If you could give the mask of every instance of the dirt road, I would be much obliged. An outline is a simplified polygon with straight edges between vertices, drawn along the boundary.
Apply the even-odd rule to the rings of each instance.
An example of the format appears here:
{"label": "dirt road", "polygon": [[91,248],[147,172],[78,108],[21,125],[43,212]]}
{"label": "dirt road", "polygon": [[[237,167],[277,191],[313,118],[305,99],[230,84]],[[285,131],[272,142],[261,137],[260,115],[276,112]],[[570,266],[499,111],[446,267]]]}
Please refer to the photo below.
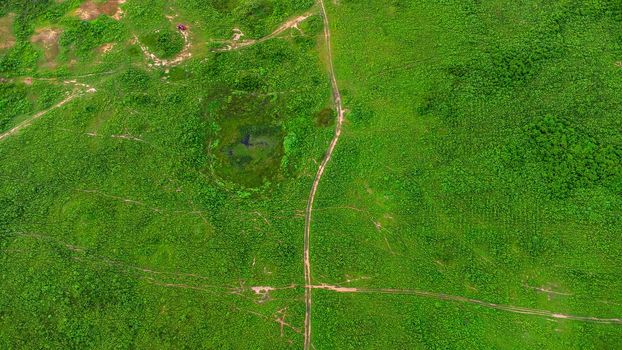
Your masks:
{"label": "dirt road", "polygon": [[449,301],[460,302],[478,305],[484,307],[508,312],[558,319],[562,319],[585,322],[612,324],[622,324],[622,319],[618,318],[602,318],[590,316],[581,316],[557,313],[547,310],[527,308],[518,306],[492,303],[480,300],[459,296],[420,290],[382,288],[378,289],[358,288],[336,286],[332,285],[321,284],[306,287],[313,289],[319,289],[332,291],[340,293],[392,294],[403,295],[413,295]]}
{"label": "dirt road", "polygon": [[320,14],[323,18],[324,30],[324,36],[326,44],[327,55],[327,59],[335,106],[338,113],[334,135],[322,161],[318,169],[308,198],[305,215],[304,240],[304,266],[305,290],[305,306],[306,304],[304,327],[304,349],[309,350],[311,347],[311,333],[312,329],[311,320],[312,292],[312,282],[310,252],[311,226],[313,207],[315,196],[320,182],[326,167],[330,161],[334,150],[340,138],[343,124],[345,111],[343,107],[342,100],[335,74],[333,60],[330,29],[330,25],[323,0],[318,0],[318,4],[320,8]]}

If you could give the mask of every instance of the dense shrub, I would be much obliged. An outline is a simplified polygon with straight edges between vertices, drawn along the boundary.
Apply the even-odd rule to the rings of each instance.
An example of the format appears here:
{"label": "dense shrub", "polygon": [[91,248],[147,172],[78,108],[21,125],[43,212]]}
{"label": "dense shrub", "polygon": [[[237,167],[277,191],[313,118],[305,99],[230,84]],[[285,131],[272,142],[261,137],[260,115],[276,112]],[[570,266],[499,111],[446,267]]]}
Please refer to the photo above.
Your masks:
{"label": "dense shrub", "polygon": [[612,185],[612,181],[622,175],[622,149],[619,145],[608,144],[593,136],[566,118],[548,115],[532,122],[525,129],[527,139],[524,145],[524,156],[527,161],[537,162],[551,193],[556,196],[565,196],[571,191],[577,188]]}

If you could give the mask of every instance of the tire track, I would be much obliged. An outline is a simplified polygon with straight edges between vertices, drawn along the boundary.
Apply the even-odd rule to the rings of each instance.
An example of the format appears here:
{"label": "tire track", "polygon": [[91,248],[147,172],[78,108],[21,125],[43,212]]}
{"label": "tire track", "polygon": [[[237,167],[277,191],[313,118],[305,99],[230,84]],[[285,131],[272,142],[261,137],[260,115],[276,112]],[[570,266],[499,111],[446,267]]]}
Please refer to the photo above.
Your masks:
{"label": "tire track", "polygon": [[489,308],[508,312],[549,318],[554,319],[560,319],[605,324],[622,324],[622,319],[618,318],[602,318],[590,316],[581,316],[557,313],[547,310],[529,308],[503,304],[498,304],[470,298],[459,296],[427,291],[410,289],[398,289],[386,288],[372,289],[362,288],[344,287],[324,284],[307,286],[307,288],[333,291],[339,293],[355,293],[378,294],[411,295],[432,298],[440,300],[467,303]]}
{"label": "tire track", "polygon": [[326,44],[328,66],[332,89],[333,98],[338,114],[334,135],[322,161],[317,171],[308,199],[305,214],[304,241],[304,257],[305,301],[304,340],[304,349],[309,350],[311,347],[311,333],[312,329],[311,320],[312,292],[313,287],[312,283],[310,253],[311,225],[313,206],[318,187],[326,167],[330,160],[341,135],[345,112],[343,107],[342,100],[335,74],[333,60],[331,41],[330,25],[323,0],[318,0],[318,4],[320,8],[320,14],[323,20],[324,32],[324,37]]}

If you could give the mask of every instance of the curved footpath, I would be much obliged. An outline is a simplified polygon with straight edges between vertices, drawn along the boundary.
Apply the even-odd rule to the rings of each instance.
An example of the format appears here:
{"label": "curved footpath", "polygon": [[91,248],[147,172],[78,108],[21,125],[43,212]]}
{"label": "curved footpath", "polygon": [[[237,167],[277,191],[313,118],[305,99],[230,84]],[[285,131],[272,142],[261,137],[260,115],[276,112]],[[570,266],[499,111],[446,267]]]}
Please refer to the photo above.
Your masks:
{"label": "curved footpath", "polygon": [[332,53],[330,27],[328,18],[323,0],[318,0],[324,28],[324,36],[326,44],[328,65],[332,88],[334,102],[338,115],[336,124],[335,133],[320,165],[317,172],[308,198],[305,215],[304,240],[304,268],[305,290],[305,306],[306,304],[304,327],[304,349],[309,350],[311,347],[311,332],[312,328],[311,321],[312,289],[313,289],[311,273],[310,250],[310,237],[312,214],[314,201],[317,190],[327,164],[330,162],[333,152],[340,137],[344,120],[345,111],[343,107],[342,100],[335,75]]}

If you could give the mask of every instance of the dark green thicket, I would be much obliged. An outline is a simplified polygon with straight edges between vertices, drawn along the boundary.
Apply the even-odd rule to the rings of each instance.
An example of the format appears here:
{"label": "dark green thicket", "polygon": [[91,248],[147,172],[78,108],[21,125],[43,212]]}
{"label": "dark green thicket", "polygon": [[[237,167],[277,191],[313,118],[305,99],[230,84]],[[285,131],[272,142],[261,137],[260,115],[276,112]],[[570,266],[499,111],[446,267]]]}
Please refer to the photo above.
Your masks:
{"label": "dark green thicket", "polygon": [[131,67],[127,70],[121,74],[120,79],[123,84],[120,85],[119,88],[124,88],[128,92],[132,91],[136,91],[143,92],[151,86],[150,81],[150,77],[148,73],[141,69]]}
{"label": "dark green thicket", "polygon": [[0,116],[0,132],[6,131],[14,118],[24,116],[49,107],[57,102],[61,95],[64,89],[56,85],[53,85],[42,82],[34,82],[33,86],[28,86],[20,82],[15,83],[0,83],[0,111],[4,111]]}
{"label": "dark green thicket", "polygon": [[597,186],[612,187],[622,176],[622,144],[615,140],[602,140],[590,134],[581,127],[572,122],[571,119],[552,116],[545,116],[529,124],[525,129],[525,135],[527,139],[522,148],[516,152],[522,152],[522,159],[527,162],[535,162],[551,194],[555,196],[567,196],[572,190]]}
{"label": "dark green thicket", "polygon": [[22,86],[14,84],[0,84],[0,110],[6,111],[0,118],[0,130],[5,130],[7,123],[17,115],[31,111],[31,107],[26,98],[27,94],[27,90]]}

